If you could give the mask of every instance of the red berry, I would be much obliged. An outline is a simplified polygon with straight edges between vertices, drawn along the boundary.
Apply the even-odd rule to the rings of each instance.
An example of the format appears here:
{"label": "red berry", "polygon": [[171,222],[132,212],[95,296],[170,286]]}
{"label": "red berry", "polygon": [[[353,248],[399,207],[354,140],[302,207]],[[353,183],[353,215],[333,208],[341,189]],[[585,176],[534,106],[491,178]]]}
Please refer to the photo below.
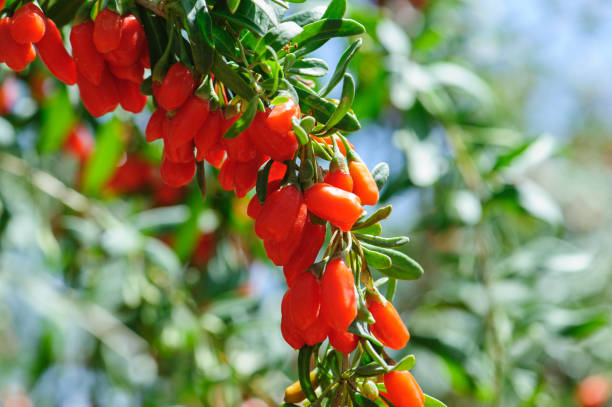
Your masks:
{"label": "red berry", "polygon": [[188,163],[174,163],[164,157],[161,164],[160,173],[163,181],[170,186],[179,187],[188,184],[195,174],[196,168],[195,159]]}
{"label": "red berry", "polygon": [[186,66],[179,62],[177,62],[170,67],[162,83],[153,85],[154,96],[160,106],[169,111],[175,110],[182,106],[193,93],[195,86],[195,81],[192,72]]}
{"label": "red berry", "polygon": [[51,73],[59,80],[68,85],[75,85],[77,77],[77,71],[75,62],[65,49],[60,32],[53,21],[50,19],[46,19],[46,25],[44,37],[35,45],[37,49],[40,57]]}
{"label": "red berry", "polygon": [[344,354],[350,354],[357,346],[359,341],[359,337],[349,332],[331,329],[329,333],[329,340],[331,345],[337,350]]}
{"label": "red berry", "polygon": [[95,48],[93,42],[93,36],[94,24],[91,20],[71,27],[70,39],[74,61],[79,72],[95,85],[99,85],[105,66],[105,61],[102,55]]}
{"label": "red berry", "polygon": [[389,400],[397,407],[423,407],[425,402],[425,397],[420,387],[410,372],[406,371],[393,371],[385,374],[383,377]]}
{"label": "red berry", "polygon": [[22,6],[14,13],[10,27],[10,32],[14,40],[18,43],[23,44],[36,43],[42,39],[45,33],[45,28],[46,24],[44,15],[41,9],[31,1]]}
{"label": "red berry", "polygon": [[410,335],[407,329],[397,311],[390,301],[386,301],[382,304],[372,299],[368,299],[368,309],[372,314],[376,322],[370,326],[370,330],[375,337],[385,346],[395,350],[402,349],[410,339]]}
{"label": "red berry", "polygon": [[304,204],[304,200],[302,194],[295,185],[289,185],[274,192],[267,197],[260,214],[255,223],[255,233],[262,239],[274,240],[281,241],[290,237],[289,235],[298,214]]}
{"label": "red berry", "polygon": [[137,63],[142,52],[146,44],[146,40],[144,28],[134,15],[127,15],[121,19],[120,41],[118,47],[106,54],[105,57],[112,65],[121,66],[129,66]]}
{"label": "red berry", "polygon": [[320,286],[319,282],[313,274],[309,272],[303,272],[296,280],[291,290],[291,295],[289,305],[290,316],[297,327],[307,327],[314,323],[319,315],[320,305]]}
{"label": "red berry", "polygon": [[115,78],[121,106],[125,110],[134,113],[140,113],[144,108],[147,102],[147,96],[140,93],[140,86],[133,82]]}
{"label": "red berry", "polygon": [[321,313],[329,325],[334,329],[345,332],[357,315],[357,305],[355,291],[353,274],[346,264],[342,259],[335,259],[328,263],[324,274],[321,281]]}
{"label": "red berry", "polygon": [[120,43],[122,23],[121,16],[117,13],[107,8],[105,8],[98,14],[95,20],[94,25],[93,39],[96,49],[101,53],[105,54],[118,48]]}
{"label": "red berry", "polygon": [[314,224],[307,218],[302,237],[298,246],[299,248],[284,266],[283,270],[287,284],[290,288],[294,283],[296,278],[305,270],[313,264],[325,240],[326,229],[324,225]]}

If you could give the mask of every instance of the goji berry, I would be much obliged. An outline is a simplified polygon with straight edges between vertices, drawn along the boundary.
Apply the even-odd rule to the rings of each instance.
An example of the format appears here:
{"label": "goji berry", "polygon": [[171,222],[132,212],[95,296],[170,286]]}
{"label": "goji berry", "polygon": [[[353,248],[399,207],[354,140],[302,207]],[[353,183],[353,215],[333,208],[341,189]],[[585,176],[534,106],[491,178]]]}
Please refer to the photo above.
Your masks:
{"label": "goji berry", "polygon": [[107,190],[117,193],[128,193],[142,190],[150,184],[153,178],[153,169],[150,163],[146,160],[136,155],[131,154],[127,154],[125,161],[117,167],[113,176],[106,186]]}
{"label": "goji berry", "polygon": [[91,20],[86,22],[73,26],[70,35],[70,39],[74,61],[79,72],[95,85],[99,85],[103,71],[105,67],[105,61],[102,55],[95,48],[93,42],[93,36],[94,24]]}
{"label": "goji berry", "polygon": [[284,163],[278,161],[274,161],[271,166],[268,178],[268,181],[279,180],[283,179],[286,173],[287,167]]}
{"label": "goji berry", "polygon": [[288,238],[280,241],[272,240],[264,240],[264,246],[269,258],[278,266],[282,266],[287,263],[293,254],[298,249],[301,238],[304,232],[307,215],[307,209],[305,205],[302,205],[295,219]]}
{"label": "goji berry", "polygon": [[376,322],[370,326],[370,330],[375,337],[385,346],[395,350],[402,349],[410,339],[410,335],[407,329],[393,305],[390,301],[386,301],[382,304],[373,299],[368,298],[368,308]]}
{"label": "goji berry", "polygon": [[196,168],[195,159],[188,163],[175,163],[164,157],[161,164],[160,173],[163,181],[170,186],[179,187],[188,184],[195,174]]}
{"label": "goji berry", "polygon": [[323,341],[327,338],[330,328],[320,314],[315,321],[315,322],[306,327],[302,331],[302,336],[304,340],[307,345],[312,346]]}
{"label": "goji berry", "polygon": [[77,72],[77,84],[79,88],[82,103],[91,115],[95,117],[99,117],[114,110],[117,106],[119,102],[119,96],[116,88],[115,79],[109,71],[105,69],[102,74],[100,84],[96,86],[79,72]]}
{"label": "goji berry", "polygon": [[17,43],[12,37],[10,33],[10,18],[5,16],[0,22],[0,44],[2,44],[2,59],[12,70],[19,72],[25,69],[37,56],[32,43],[22,44]]}
{"label": "goji berry", "polygon": [[163,139],[163,123],[166,119],[166,114],[165,110],[161,109],[156,109],[150,118],[145,131],[146,140],[149,142],[159,139]]}
{"label": "goji berry", "polygon": [[423,407],[425,402],[425,397],[420,387],[415,379],[409,371],[393,371],[386,373],[383,377],[384,383],[386,388],[389,400],[397,407]]}
{"label": "goji berry", "polygon": [[177,112],[171,121],[170,128],[170,134],[173,140],[177,144],[183,144],[194,139],[198,131],[204,124],[207,118],[209,111],[209,102],[195,95],[193,95],[185,102]]}
{"label": "goji berry", "polygon": [[220,168],[225,158],[226,154],[225,150],[222,147],[218,146],[208,152],[205,157],[205,160],[214,167],[218,169],[219,168]]}
{"label": "goji berry", "polygon": [[122,25],[121,16],[117,13],[107,8],[105,8],[98,14],[94,22],[93,40],[96,48],[99,52],[104,54],[114,50],[119,46],[121,38],[121,31]]}
{"label": "goji berry", "polygon": [[[333,138],[330,136],[323,137],[311,136],[313,139],[319,142],[328,144],[328,145],[333,147],[334,140],[334,138],[336,142],[342,155],[346,157],[347,154],[346,149],[342,141],[338,135],[333,135]],[[353,144],[349,141],[347,140],[348,145],[352,148],[354,148]]]}
{"label": "goji berry", "polygon": [[227,158],[221,167],[219,173],[219,182],[222,189],[226,191],[232,191],[234,188],[233,180],[233,176],[236,163]]}
{"label": "goji berry", "polygon": [[[232,139],[221,138],[221,141],[227,151],[228,157],[237,162],[246,162],[254,159],[258,152],[251,144],[246,132],[242,132]],[[222,124],[222,136],[228,130],[233,123],[237,120],[239,116],[233,116],[235,117],[225,119]]]}
{"label": "goji berry", "polygon": [[256,156],[255,158],[247,162],[236,162],[233,177],[233,183],[237,197],[242,198],[251,190],[255,187],[257,179],[258,168],[262,165],[266,158],[261,156]]}
{"label": "goji berry", "polygon": [[[262,207],[260,203],[257,195],[254,195],[251,199],[247,208],[247,215],[254,220],[257,218],[261,211]],[[266,196],[268,196],[279,188],[281,184],[281,180],[274,180],[269,182],[268,181]]]}
{"label": "goji berry", "polygon": [[290,298],[292,293],[289,289],[285,294],[282,300],[281,307],[281,312],[282,316],[281,323],[281,332],[286,342],[295,349],[299,349],[304,346],[304,341],[299,330],[297,328],[290,315]]}
{"label": "goji berry", "polygon": [[177,144],[173,142],[171,137],[164,137],[164,153],[166,158],[171,161],[177,163],[186,163],[190,162],[194,160],[194,146],[192,141],[185,143],[181,144]]}
{"label": "goji berry", "polygon": [[329,221],[334,225],[346,232],[350,231],[353,225],[363,212],[363,208],[358,197],[352,193],[325,183],[316,183],[309,188],[305,193],[305,199],[309,209],[313,213],[318,216]]}
{"label": "goji berry", "polygon": [[289,309],[291,318],[297,327],[307,327],[314,323],[319,315],[320,303],[320,284],[316,277],[308,271],[301,274],[296,280],[292,288],[290,289],[291,293],[289,304]]}
{"label": "goji berry", "polygon": [[325,175],[324,182],[336,187],[344,190],[349,192],[353,192],[353,181],[349,173],[339,169],[335,170],[331,170]]}
{"label": "goji berry", "polygon": [[192,72],[186,66],[179,62],[171,66],[161,84],[153,83],[153,89],[155,98],[160,106],[169,111],[175,110],[182,106],[193,93],[195,86],[195,81]]}
{"label": "goji berry", "polygon": [[289,287],[293,286],[296,278],[305,270],[313,264],[325,240],[326,229],[324,225],[314,224],[307,218],[302,237],[298,246],[300,248],[293,255],[288,262],[284,265],[283,270],[286,281]]}
{"label": "goji berry", "polygon": [[203,160],[210,151],[212,151],[219,141],[221,137],[223,114],[219,109],[215,111],[209,112],[208,117],[195,136],[194,140],[197,151],[196,159],[199,161]]}
{"label": "goji berry", "polygon": [[289,131],[282,133],[271,130],[267,124],[267,119],[270,113],[270,109],[265,112],[258,112],[249,128],[245,133],[247,134],[251,144],[262,154],[269,156],[276,161],[284,161],[292,158],[298,147],[298,143],[294,134]]}
{"label": "goji berry", "polygon": [[145,46],[146,38],[144,28],[134,15],[126,15],[121,20],[120,41],[118,46],[113,50],[105,54],[105,58],[113,65],[120,66],[127,66],[132,65],[137,62]]}
{"label": "goji berry", "polygon": [[299,106],[297,106],[293,99],[289,99],[288,101],[274,106],[270,112],[266,119],[266,123],[269,129],[272,131],[283,134],[291,131],[293,126],[292,121],[292,117],[299,117],[300,111]]}
{"label": "goji berry", "polygon": [[74,85],[76,82],[77,71],[75,62],[65,49],[60,32],[53,21],[47,18],[46,21],[45,33],[42,39],[36,45],[40,57],[51,73],[59,80],[68,85]]}
{"label": "goji berry", "polygon": [[45,33],[45,17],[42,11],[37,5],[30,1],[18,9],[13,15],[10,27],[10,32],[13,38],[16,42],[21,44],[36,43],[42,39]]}
{"label": "goji berry", "polygon": [[295,185],[288,185],[274,192],[268,196],[258,217],[255,223],[255,233],[263,240],[267,239],[281,241],[288,238],[296,217],[304,204],[303,195]]}
{"label": "goji berry", "polygon": [[150,62],[150,58],[148,46],[144,46],[141,54],[139,59],[140,63],[144,68],[149,69],[151,68]]}
{"label": "goji berry", "polygon": [[357,315],[357,307],[353,273],[342,259],[335,259],[328,263],[321,281],[321,313],[331,327],[340,331],[345,331]]}
{"label": "goji berry", "polygon": [[359,340],[358,336],[346,331],[343,331],[332,329],[331,328],[328,335],[330,344],[337,350],[344,354],[350,354],[357,347]]}
{"label": "goji berry", "polygon": [[117,78],[115,79],[121,105],[124,110],[134,113],[138,113],[143,110],[147,102],[147,96],[140,93],[140,86],[133,82]]}
{"label": "goji berry", "polygon": [[353,180],[353,192],[360,198],[362,205],[374,205],[378,202],[379,196],[379,191],[375,181],[364,162],[359,160],[351,160],[349,166],[350,174]]}
{"label": "goji berry", "polygon": [[121,79],[127,80],[140,85],[143,79],[144,71],[143,65],[138,62],[134,63],[134,64],[126,66],[117,66],[109,63],[109,67],[114,76]]}

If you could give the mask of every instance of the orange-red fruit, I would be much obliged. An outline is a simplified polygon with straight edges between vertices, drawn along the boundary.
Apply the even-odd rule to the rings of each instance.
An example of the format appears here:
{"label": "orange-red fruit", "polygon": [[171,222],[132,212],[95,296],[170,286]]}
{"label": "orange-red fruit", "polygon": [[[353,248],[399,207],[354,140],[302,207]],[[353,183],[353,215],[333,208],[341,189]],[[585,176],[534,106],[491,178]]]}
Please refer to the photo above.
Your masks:
{"label": "orange-red fruit", "polygon": [[121,37],[122,20],[119,14],[107,8],[105,8],[98,14],[94,23],[93,40],[96,48],[99,52],[104,54],[117,49],[120,43]]}
{"label": "orange-red fruit", "polygon": [[80,161],[86,160],[92,154],[95,144],[95,139],[88,127],[83,124],[77,124],[70,132],[64,144],[64,149],[70,154]]}
{"label": "orange-red fruit", "polygon": [[233,176],[236,163],[227,158],[221,167],[219,173],[219,182],[222,189],[226,191],[232,191],[234,188],[233,180]]}
{"label": "orange-red fruit", "polygon": [[385,346],[395,350],[402,349],[410,339],[410,335],[407,329],[397,311],[390,301],[386,301],[383,305],[374,300],[368,300],[368,308],[376,322],[370,326],[370,330],[375,337]]}
{"label": "orange-red fruit", "polygon": [[94,25],[93,21],[88,21],[71,27],[70,39],[74,61],[79,72],[95,85],[99,85],[103,70],[104,72],[105,62],[103,56],[95,49],[93,42],[93,35]]}
{"label": "orange-red fruit", "polygon": [[[262,206],[259,202],[257,195],[254,195],[251,199],[247,208],[247,215],[255,220],[261,212]],[[282,180],[275,180],[268,182],[266,196],[268,196],[279,188]]]}
{"label": "orange-red fruit", "polygon": [[331,345],[337,350],[344,354],[350,354],[357,347],[359,340],[358,336],[346,331],[342,331],[331,329],[329,333],[329,340]]}
{"label": "orange-red fruit", "polygon": [[289,305],[289,309],[291,318],[297,327],[307,327],[314,323],[319,315],[320,305],[320,299],[321,295],[319,282],[315,276],[309,272],[303,272],[296,280],[291,290],[291,295]]}
{"label": "orange-red fruit", "polygon": [[138,113],[143,110],[147,102],[147,96],[140,93],[140,86],[133,82],[115,78],[121,106],[125,110],[134,113]]}
{"label": "orange-red fruit", "polygon": [[282,319],[281,320],[281,332],[286,342],[295,349],[299,349],[304,346],[304,341],[299,330],[297,328],[290,315],[290,298],[292,294],[290,289],[285,294],[282,301],[281,306]]}
{"label": "orange-red fruit", "polygon": [[298,117],[300,112],[299,108],[293,100],[294,99],[289,99],[288,101],[273,107],[270,112],[266,120],[266,123],[270,130],[277,133],[289,133],[292,129],[292,117]]}
{"label": "orange-red fruit", "polygon": [[145,131],[146,140],[149,142],[159,139],[163,139],[163,123],[166,119],[166,112],[162,109],[156,109],[150,118]]}
{"label": "orange-red fruit", "polygon": [[293,227],[296,218],[304,203],[303,195],[295,185],[288,185],[274,192],[267,197],[260,214],[255,223],[255,231],[258,237],[265,239],[281,241],[290,237],[289,234]]}
{"label": "orange-red fruit", "polygon": [[10,32],[13,38],[16,42],[21,44],[36,43],[42,39],[45,33],[45,18],[43,12],[37,5],[30,1],[18,9],[13,16],[10,27]]}
{"label": "orange-red fruit", "polygon": [[0,48],[0,53],[2,53],[0,60],[2,60],[13,70],[17,72],[21,71],[27,67],[29,63],[33,61],[36,57],[36,53],[31,43],[25,44],[18,44],[13,38],[10,33],[10,18],[6,17],[0,20],[0,44],[2,44]]}
{"label": "orange-red fruit", "polygon": [[314,224],[307,218],[302,237],[298,246],[299,248],[284,266],[283,270],[286,281],[289,287],[293,286],[294,282],[301,273],[313,264],[325,240],[326,229],[324,225]]}
{"label": "orange-red fruit", "polygon": [[166,158],[170,161],[177,163],[188,163],[194,160],[194,149],[193,142],[183,143],[178,145],[173,142],[171,137],[166,136],[164,139],[164,154]]}
{"label": "orange-red fruit", "polygon": [[258,170],[265,160],[267,158],[260,156],[258,156],[247,162],[237,162],[235,168],[233,176],[233,183],[237,197],[242,198],[251,190],[255,187],[257,179],[257,174]]}
{"label": "orange-red fruit", "polygon": [[225,150],[224,151],[222,147],[217,146],[210,151],[206,154],[205,159],[209,164],[216,168],[219,169],[224,161],[226,153]]}
{"label": "orange-red fruit", "polygon": [[112,64],[118,66],[127,66],[132,65],[137,62],[142,52],[145,45],[145,32],[143,27],[134,15],[127,15],[121,19],[120,42],[116,49],[112,50],[104,56]]}
{"label": "orange-red fruit", "polygon": [[154,84],[153,89],[155,98],[160,106],[169,111],[175,110],[182,106],[192,94],[195,87],[195,81],[192,73],[186,66],[179,62],[171,66],[161,84]]}
{"label": "orange-red fruit", "polygon": [[334,329],[345,332],[357,315],[357,307],[353,274],[346,264],[342,259],[333,259],[327,266],[321,281],[321,313],[329,325]]}
{"label": "orange-red fruit", "polygon": [[207,118],[209,111],[209,102],[193,94],[181,107],[171,121],[170,130],[170,137],[172,137],[173,142],[177,144],[183,144],[192,141],[196,135],[198,131],[204,124]]}
{"label": "orange-red fruit", "polygon": [[212,151],[219,141],[221,137],[223,114],[219,109],[215,111],[209,112],[207,119],[197,132],[194,139],[195,145],[197,149],[197,155],[196,159],[200,161],[204,159],[208,153]]}
{"label": "orange-red fruit", "polygon": [[101,80],[99,85],[95,85],[89,81],[86,77],[79,72],[77,74],[77,84],[79,88],[81,100],[83,104],[90,114],[95,117],[99,117],[114,110],[117,106],[119,102],[119,95],[116,88],[115,79],[109,71],[105,69],[102,74]]}
{"label": "orange-red fruit", "polygon": [[320,314],[314,322],[302,330],[302,336],[304,340],[307,345],[312,346],[323,341],[327,338],[330,328]]}
{"label": "orange-red fruit", "polygon": [[425,402],[425,397],[420,387],[415,379],[409,371],[392,371],[384,375],[383,378],[389,400],[397,407],[423,407]]}
{"label": "orange-red fruit", "polygon": [[286,264],[298,248],[300,243],[301,238],[304,232],[307,216],[307,210],[306,205],[302,205],[295,219],[288,238],[280,241],[268,240],[264,240],[264,247],[269,258],[278,266],[282,266]]}
{"label": "orange-red fruit", "polygon": [[362,205],[374,205],[378,202],[379,196],[379,191],[377,185],[366,165],[361,161],[354,160],[349,163],[349,168],[350,174],[353,180],[353,192],[360,198]]}
{"label": "orange-red fruit", "polygon": [[144,73],[144,67],[138,62],[131,65],[125,66],[117,66],[109,63],[109,67],[114,76],[121,79],[127,80],[140,85],[142,81]]}
{"label": "orange-red fruit", "polygon": [[269,156],[276,161],[284,161],[292,158],[298,147],[298,143],[294,134],[290,131],[282,132],[271,130],[267,122],[272,111],[268,110],[265,112],[258,112],[249,128],[246,132],[251,144],[262,154]]}
{"label": "orange-red fruit", "polygon": [[[254,159],[258,152],[251,144],[247,135],[247,132],[243,132],[234,138],[230,139],[222,138],[221,140],[227,151],[228,157],[233,160],[239,162],[246,162]],[[238,118],[239,116],[223,121],[222,136]]]}
{"label": "orange-red fruit", "polygon": [[334,225],[346,232],[350,231],[354,224],[363,212],[362,206],[358,197],[352,193],[333,186],[326,183],[316,183],[307,190],[304,195],[309,210],[316,215],[331,222]]}
{"label": "orange-red fruit", "polygon": [[287,167],[284,163],[276,161],[274,161],[271,166],[270,171],[268,177],[268,181],[279,180],[283,179],[286,173]]}
{"label": "orange-red fruit", "polygon": [[612,389],[612,382],[607,376],[595,375],[586,378],[580,381],[576,390],[576,398],[580,406],[581,407],[600,407],[604,406],[610,397]]}
{"label": "orange-red fruit", "polygon": [[194,160],[188,163],[174,163],[165,157],[163,157],[160,172],[163,181],[167,184],[174,187],[179,187],[188,184],[196,173],[196,165]]}
{"label": "orange-red fruit", "polygon": [[344,172],[340,170],[335,170],[328,172],[324,179],[324,182],[336,187],[344,190],[349,192],[353,192],[353,180],[349,173]]}
{"label": "orange-red fruit", "polygon": [[75,62],[65,49],[60,32],[53,21],[50,19],[46,19],[45,35],[36,45],[40,57],[51,73],[59,80],[68,85],[73,85],[76,83],[77,71]]}

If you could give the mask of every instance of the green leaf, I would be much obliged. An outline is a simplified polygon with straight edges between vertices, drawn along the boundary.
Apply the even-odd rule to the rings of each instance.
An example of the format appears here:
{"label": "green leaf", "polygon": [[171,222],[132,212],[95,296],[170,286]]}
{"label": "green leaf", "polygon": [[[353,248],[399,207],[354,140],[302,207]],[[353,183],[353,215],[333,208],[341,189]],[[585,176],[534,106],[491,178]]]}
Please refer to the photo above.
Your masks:
{"label": "green leaf", "polygon": [[396,364],[392,369],[394,371],[405,371],[409,370],[413,368],[416,362],[415,356],[413,355],[407,355]]}
{"label": "green leaf", "polygon": [[347,73],[344,77],[344,81],[343,85],[342,94],[338,105],[325,125],[324,130],[327,130],[331,128],[341,120],[349,111],[352,105],[355,95],[355,84],[353,79],[351,75]]}
{"label": "green leaf", "polygon": [[145,30],[147,41],[151,66],[154,67],[162,56],[168,41],[168,36],[166,30],[166,24],[162,18],[152,13],[148,12],[142,7],[138,7],[138,14]]}
{"label": "green leaf", "polygon": [[359,407],[377,407],[377,404],[358,393],[356,393],[352,391],[349,392],[351,398],[353,402],[353,405]]}
{"label": "green leaf", "polygon": [[380,192],[388,180],[389,174],[389,167],[387,163],[381,162],[374,167],[371,173],[375,181]]}
{"label": "green leaf", "polygon": [[234,14],[237,10],[240,4],[241,0],[226,0],[227,6],[231,13]]}
{"label": "green leaf", "polygon": [[303,31],[293,39],[293,42],[301,46],[310,43],[308,42],[322,41],[337,37],[343,37],[357,35],[364,33],[365,29],[361,24],[356,21],[349,19],[331,18],[327,18],[305,25]]}
{"label": "green leaf", "polygon": [[360,241],[380,247],[384,247],[391,248],[403,246],[409,242],[409,238],[405,236],[386,238],[367,234],[363,234],[355,233],[355,237]]}
{"label": "green leaf", "polygon": [[189,34],[190,43],[195,66],[196,70],[205,76],[210,70],[213,64],[213,54],[214,44],[212,28],[213,24],[205,0],[181,0],[183,8],[185,11],[185,25]]}
{"label": "green leaf", "polygon": [[292,21],[300,26],[304,26],[322,19],[326,9],[324,6],[318,6],[313,8],[297,12],[287,17],[282,21]]}
{"label": "green leaf", "polygon": [[269,174],[272,165],[274,161],[269,159],[265,164],[260,167],[257,174],[256,189],[256,193],[260,204],[263,205],[266,199]]}
{"label": "green leaf", "polygon": [[241,1],[237,10],[233,13],[222,8],[212,10],[211,13],[214,16],[220,17],[245,28],[260,37],[264,36],[267,33],[269,26],[274,25],[267,14],[265,13],[251,1]]}
{"label": "green leaf", "polygon": [[[313,91],[302,84],[292,80],[292,82],[299,97],[300,106],[303,112],[307,112],[312,110],[312,115],[321,123],[326,123],[336,109],[336,105],[328,100],[322,98]],[[353,132],[359,130],[361,126],[354,113],[350,112],[333,127],[341,131],[348,132]]]}
{"label": "green leaf", "polygon": [[296,117],[292,117],[292,124],[293,130],[297,138],[300,145],[304,145],[308,143],[309,137],[306,131],[301,127],[300,122]]}
{"label": "green leaf", "polygon": [[316,400],[317,397],[310,379],[310,362],[314,347],[310,346],[304,346],[299,350],[298,357],[298,374],[300,385],[304,394],[308,400],[312,402]]}
{"label": "green leaf", "polygon": [[360,377],[366,377],[377,376],[386,373],[386,369],[382,366],[375,362],[373,362],[368,364],[360,366],[355,369],[355,376]]}
{"label": "green leaf", "polygon": [[236,58],[237,54],[235,41],[233,37],[224,29],[216,25],[213,25],[212,30],[213,39],[215,46],[216,51],[220,52],[225,56],[231,58]]}
{"label": "green leaf", "polygon": [[339,18],[343,17],[346,11],[347,5],[347,0],[331,0],[331,1],[322,17],[325,18]]}
{"label": "green leaf", "polygon": [[391,258],[392,264],[390,268],[378,269],[384,275],[401,280],[412,280],[420,278],[424,272],[421,266],[414,260],[402,252],[393,249],[374,246],[367,243],[361,243],[362,248],[377,252],[386,255]]}
{"label": "green leaf", "polygon": [[217,79],[221,81],[226,87],[236,94],[248,100],[252,99],[256,94],[255,92],[245,80],[224,61],[222,57],[217,54],[216,53],[212,70],[212,71]]}
{"label": "green leaf", "polygon": [[55,151],[62,146],[72,127],[76,121],[73,108],[69,99],[66,87],[59,87],[57,91],[53,97],[45,102],[41,110],[41,128],[37,146],[39,153],[50,153]]}
{"label": "green leaf", "polygon": [[254,96],[248,103],[247,107],[245,111],[230,127],[224,134],[223,138],[228,139],[232,139],[236,137],[248,128],[252,122],[255,116],[257,110],[258,102],[258,97]]}
{"label": "green leaf", "polygon": [[340,81],[343,77],[345,73],[352,58],[356,55],[362,44],[363,40],[359,38],[348,46],[346,50],[343,53],[336,67],[336,68],[329,81],[319,92],[319,96],[326,96]]}
{"label": "green leaf", "polygon": [[392,205],[387,205],[387,206],[380,208],[368,217],[355,223],[353,227],[354,230],[368,227],[381,221],[385,219],[390,215],[392,211]]}
{"label": "green leaf", "polygon": [[266,46],[269,46],[276,51],[280,50],[284,46],[290,42],[295,37],[300,34],[303,30],[300,26],[293,22],[283,22],[269,31],[265,36],[261,38],[255,48],[255,52],[259,55],[265,51]]}
{"label": "green leaf", "polygon": [[382,232],[382,227],[379,222],[374,224],[363,228],[357,229],[353,229],[352,232],[362,234],[373,235],[377,236],[381,234]]}
{"label": "green leaf", "polygon": [[367,261],[368,265],[377,269],[386,269],[392,267],[392,262],[390,257],[385,254],[374,251],[364,247],[362,247],[363,252]]}
{"label": "green leaf", "polygon": [[60,28],[72,21],[74,17],[79,9],[85,2],[85,0],[62,0],[64,1],[59,1],[53,4],[50,8],[46,10],[46,17],[53,20],[59,29]]}
{"label": "green leaf", "polygon": [[608,326],[609,319],[606,313],[599,313],[601,314],[596,314],[584,319],[584,320],[574,324],[568,325],[559,330],[559,333],[564,336],[568,336],[576,338],[585,338],[596,332],[602,328]]}
{"label": "green leaf", "polygon": [[425,395],[425,400],[424,407],[446,407],[446,405],[440,401],[428,395]]}
{"label": "green leaf", "polygon": [[329,69],[327,63],[323,60],[316,58],[305,58],[295,62],[292,67],[288,69],[288,72],[300,75],[307,76],[318,77],[326,75]]}
{"label": "green leaf", "polygon": [[86,162],[83,174],[82,183],[84,192],[90,195],[94,195],[98,194],[106,182],[113,174],[116,168],[116,165],[124,151],[124,142],[121,136],[123,131],[121,122],[118,119],[114,118],[98,128],[96,139],[97,142],[96,149],[90,158]]}
{"label": "green leaf", "polygon": [[271,23],[276,27],[279,23],[277,19],[276,14],[270,5],[263,0],[250,0],[255,4],[259,7],[259,8],[269,19]]}

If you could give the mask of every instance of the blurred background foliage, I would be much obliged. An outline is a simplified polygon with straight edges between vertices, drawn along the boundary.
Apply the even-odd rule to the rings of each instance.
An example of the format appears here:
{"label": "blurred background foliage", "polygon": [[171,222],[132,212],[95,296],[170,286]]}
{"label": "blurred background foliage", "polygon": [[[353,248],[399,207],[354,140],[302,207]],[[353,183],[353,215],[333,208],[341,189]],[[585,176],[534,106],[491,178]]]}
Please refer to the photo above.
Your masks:
{"label": "blurred background foliage", "polygon": [[[481,0],[389,0],[378,4],[362,1],[351,4],[350,15],[368,28],[363,47],[349,69],[359,81],[354,108],[365,128],[350,138],[370,168],[378,162],[389,161],[392,173],[381,203],[392,203],[395,210],[384,226],[385,233],[410,235],[409,254],[425,266],[426,276],[416,283],[399,285],[397,305],[413,336],[405,351],[417,355],[415,374],[425,391],[453,406],[575,406],[575,385],[592,374],[612,375],[610,312],[612,161],[609,103],[612,93],[608,70],[612,57],[604,45],[612,6],[604,2],[521,1],[500,3]],[[74,90],[52,81],[38,63],[17,76],[2,67],[0,93],[0,396],[6,406],[277,406],[286,386],[296,379],[295,355],[283,341],[279,329],[283,275],[269,263],[244,211],[249,199],[238,199],[218,188],[212,168],[208,167],[208,196],[204,202],[196,185],[178,190],[165,186],[158,177],[161,143],[146,144],[142,133],[150,112],[134,116],[120,111],[96,121],[85,113]],[[336,40],[318,51],[332,67],[347,42]]]}

